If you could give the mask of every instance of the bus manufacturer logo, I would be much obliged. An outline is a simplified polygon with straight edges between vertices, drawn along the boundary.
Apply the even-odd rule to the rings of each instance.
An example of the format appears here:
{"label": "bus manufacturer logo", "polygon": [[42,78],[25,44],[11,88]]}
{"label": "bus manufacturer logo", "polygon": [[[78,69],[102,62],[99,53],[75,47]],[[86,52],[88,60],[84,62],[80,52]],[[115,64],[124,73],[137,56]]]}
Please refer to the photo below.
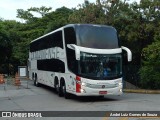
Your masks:
{"label": "bus manufacturer logo", "polygon": [[102,85],[102,88],[105,88],[105,85]]}

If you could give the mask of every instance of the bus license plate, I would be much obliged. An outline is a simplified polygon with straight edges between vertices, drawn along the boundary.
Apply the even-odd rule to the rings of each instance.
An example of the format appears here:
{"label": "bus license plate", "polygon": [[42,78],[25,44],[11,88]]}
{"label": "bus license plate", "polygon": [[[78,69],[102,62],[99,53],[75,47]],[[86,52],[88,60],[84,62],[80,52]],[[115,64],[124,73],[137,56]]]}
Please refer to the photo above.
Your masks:
{"label": "bus license plate", "polygon": [[108,93],[106,92],[108,91],[99,91],[99,94],[103,94],[103,95]]}

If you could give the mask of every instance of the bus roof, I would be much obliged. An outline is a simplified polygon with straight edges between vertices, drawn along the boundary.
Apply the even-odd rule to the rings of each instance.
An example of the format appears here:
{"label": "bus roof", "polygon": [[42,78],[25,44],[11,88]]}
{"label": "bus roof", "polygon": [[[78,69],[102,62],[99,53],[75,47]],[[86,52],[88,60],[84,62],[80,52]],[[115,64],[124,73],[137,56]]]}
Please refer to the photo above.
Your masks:
{"label": "bus roof", "polygon": [[116,30],[115,31],[117,30],[114,28],[115,27],[105,25],[95,24],[69,24],[67,25],[66,25],[53,31],[46,34],[37,38],[30,42],[31,43],[32,43],[40,39],[53,33],[64,29],[65,28],[70,27],[74,27],[75,28],[79,26],[83,26],[81,25],[85,26],[89,26],[102,27],[108,27]]}

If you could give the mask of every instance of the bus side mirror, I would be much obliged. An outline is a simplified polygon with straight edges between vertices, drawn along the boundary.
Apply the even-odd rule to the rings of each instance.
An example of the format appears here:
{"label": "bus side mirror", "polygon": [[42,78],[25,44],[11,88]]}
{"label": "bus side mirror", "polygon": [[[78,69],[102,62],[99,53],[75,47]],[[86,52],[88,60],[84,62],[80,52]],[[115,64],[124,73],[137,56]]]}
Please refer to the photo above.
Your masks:
{"label": "bus side mirror", "polygon": [[127,52],[127,56],[128,62],[131,62],[132,60],[132,52],[130,51],[131,50],[126,47],[122,46],[121,48]]}
{"label": "bus side mirror", "polygon": [[75,50],[75,52],[76,60],[80,60],[80,51],[76,45],[74,44],[67,44],[67,47],[71,49]]}

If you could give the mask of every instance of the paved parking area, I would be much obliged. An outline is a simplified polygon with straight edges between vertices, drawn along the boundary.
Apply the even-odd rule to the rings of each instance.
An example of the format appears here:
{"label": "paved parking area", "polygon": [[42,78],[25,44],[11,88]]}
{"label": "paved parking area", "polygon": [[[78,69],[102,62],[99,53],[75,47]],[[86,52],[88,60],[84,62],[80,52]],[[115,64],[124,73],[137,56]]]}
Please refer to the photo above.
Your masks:
{"label": "paved parking area", "polygon": [[[74,111],[128,111],[160,111],[160,106],[159,102],[160,96],[159,94],[143,94],[129,93],[125,93],[121,96],[106,96],[105,98],[91,97],[77,97],[73,96],[72,99],[66,99],[62,97],[59,97],[56,93],[53,88],[48,88],[47,86],[35,87],[32,80],[28,80],[28,85],[26,79],[21,79],[21,81],[22,85],[19,87],[15,86],[9,82],[6,86],[6,90],[4,90],[3,86],[0,86],[0,111],[20,111],[24,112],[31,111],[49,111],[48,114],[53,114],[54,111],[71,111],[74,115]],[[138,117],[134,118],[124,117],[104,117],[106,116],[99,117],[95,117],[89,116],[91,117],[49,117],[35,118],[37,117],[31,118],[0,118],[0,120],[22,120],[20,119],[27,120],[151,120],[160,119],[160,118],[144,118]]]}

